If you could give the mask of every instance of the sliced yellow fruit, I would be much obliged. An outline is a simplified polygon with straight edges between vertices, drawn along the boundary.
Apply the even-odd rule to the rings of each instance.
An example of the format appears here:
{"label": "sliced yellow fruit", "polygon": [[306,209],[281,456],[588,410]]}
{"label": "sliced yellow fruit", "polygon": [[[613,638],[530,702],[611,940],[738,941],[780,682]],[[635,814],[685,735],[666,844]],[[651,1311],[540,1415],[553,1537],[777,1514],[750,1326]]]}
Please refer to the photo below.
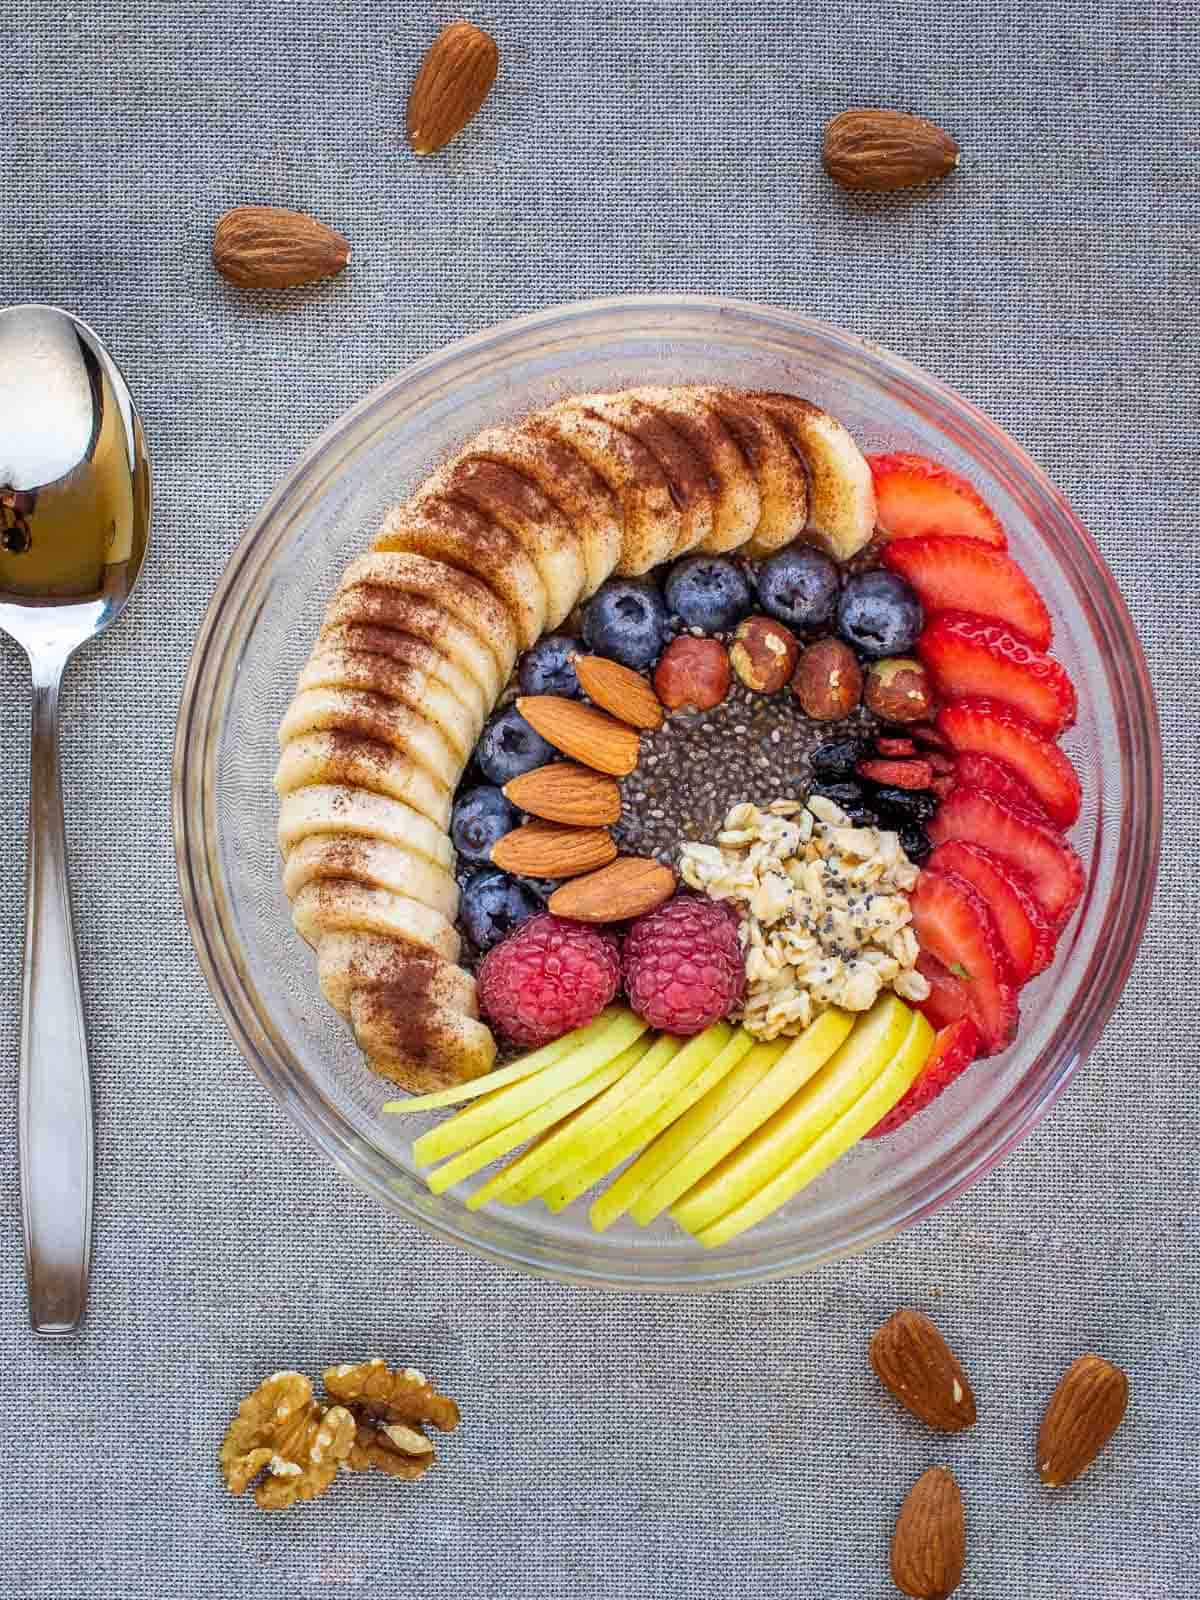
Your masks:
{"label": "sliced yellow fruit", "polygon": [[631,1069],[592,1102],[575,1112],[472,1194],[467,1201],[468,1207],[475,1210],[494,1198],[515,1206],[535,1197],[590,1151],[590,1141],[602,1136],[609,1121],[638,1090],[664,1069],[679,1049],[681,1041],[668,1035],[660,1035]]}
{"label": "sliced yellow fruit", "polygon": [[643,1187],[639,1197],[630,1207],[631,1214],[640,1225],[647,1226],[687,1188],[687,1179],[678,1188],[670,1183],[669,1177],[683,1158],[713,1128],[723,1121],[742,1100],[761,1082],[793,1041],[787,1038],[756,1044],[724,1079],[711,1087],[688,1112],[666,1130],[638,1159],[622,1178],[637,1182]]}
{"label": "sliced yellow fruit", "polygon": [[735,1149],[822,1067],[854,1026],[851,1014],[832,1008],[816,1019],[798,1038],[789,1041],[762,1080],[732,1107],[719,1124],[712,1127],[684,1156],[676,1173],[668,1175],[674,1195],[681,1195],[697,1183],[729,1153]]}
{"label": "sliced yellow fruit", "polygon": [[[737,1119],[741,1108],[709,1137],[712,1144],[724,1144],[723,1159],[684,1195],[671,1211],[675,1219],[690,1232],[697,1233],[756,1192],[855,1102],[887,1065],[903,1042],[913,1013],[890,992],[844,1031],[837,1051],[825,1053],[819,1073],[809,1074],[801,1090],[777,1099],[768,1118],[760,1118],[750,1135],[733,1147],[727,1142],[726,1127]],[[789,1062],[786,1054],[762,1087],[768,1089]],[[827,1011],[797,1042],[802,1044],[827,1015]]]}
{"label": "sliced yellow fruit", "polygon": [[933,1047],[934,1030],[921,1013],[913,1013],[908,1034],[902,1045],[864,1094],[772,1179],[748,1199],[696,1234],[700,1243],[709,1248],[724,1244],[776,1211],[854,1145],[903,1097],[919,1074]]}
{"label": "sliced yellow fruit", "polygon": [[641,1130],[657,1119],[671,1120],[684,1092],[734,1038],[734,1028],[723,1022],[718,1022],[683,1044],[672,1060],[669,1069],[644,1088],[622,1113],[619,1129],[610,1138],[597,1138],[586,1158],[553,1185],[541,1191],[549,1210],[558,1212],[617,1167],[650,1137]]}
{"label": "sliced yellow fruit", "polygon": [[412,1146],[417,1163],[426,1166],[476,1144],[587,1077],[600,1066],[617,1056],[648,1030],[645,1021],[625,1011],[601,1033],[550,1066],[501,1089],[480,1104],[469,1107],[419,1137]]}
{"label": "sliced yellow fruit", "polygon": [[385,1112],[398,1115],[422,1112],[458,1104],[481,1097],[554,1064],[575,1050],[601,1037],[612,1024],[626,1014],[623,1007],[610,1007],[600,1012],[592,1022],[583,1028],[575,1030],[503,1067],[473,1080],[421,1096],[386,1102],[381,1109]]}
{"label": "sliced yellow fruit", "polygon": [[544,1130],[560,1122],[572,1112],[594,1098],[631,1068],[649,1047],[640,1039],[627,1050],[584,1080],[463,1152],[447,1161],[427,1176],[426,1181],[431,1192],[439,1194],[525,1143]]}
{"label": "sliced yellow fruit", "polygon": [[[754,1047],[753,1037],[740,1027],[713,1061],[671,1102],[642,1124],[629,1141],[620,1159],[650,1142],[671,1128],[728,1077]],[[592,1226],[598,1232],[603,1231],[627,1211],[653,1180],[654,1172],[645,1162],[651,1151],[647,1148],[592,1205],[590,1215]],[[771,1058],[772,1063],[785,1047],[786,1041],[778,1046]],[[614,1163],[604,1170],[612,1170]]]}

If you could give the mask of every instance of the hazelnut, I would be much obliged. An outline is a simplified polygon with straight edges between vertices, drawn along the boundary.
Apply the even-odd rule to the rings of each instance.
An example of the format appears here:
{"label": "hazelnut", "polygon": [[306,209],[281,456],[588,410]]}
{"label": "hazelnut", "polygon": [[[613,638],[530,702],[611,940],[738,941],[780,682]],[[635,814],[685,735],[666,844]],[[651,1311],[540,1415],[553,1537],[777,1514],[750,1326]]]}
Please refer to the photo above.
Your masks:
{"label": "hazelnut", "polygon": [[802,652],[792,683],[792,689],[805,713],[816,721],[834,721],[846,717],[860,702],[863,681],[861,668],[851,649],[838,639],[827,638],[810,645]]}
{"label": "hazelnut", "polygon": [[929,716],[933,698],[929,679],[925,669],[919,661],[909,658],[887,658],[871,664],[866,677],[864,699],[868,709],[883,719],[893,722],[917,721]]}
{"label": "hazelnut", "polygon": [[654,687],[659,700],[670,710],[686,709],[707,710],[719,705],[727,696],[731,680],[729,660],[724,647],[719,641],[683,635],[677,638],[664,651],[655,670]]}
{"label": "hazelnut", "polygon": [[744,620],[738,625],[730,651],[731,665],[742,683],[757,693],[774,694],[785,687],[794,673],[799,653],[799,645],[794,635],[780,622],[768,617],[754,616]]}

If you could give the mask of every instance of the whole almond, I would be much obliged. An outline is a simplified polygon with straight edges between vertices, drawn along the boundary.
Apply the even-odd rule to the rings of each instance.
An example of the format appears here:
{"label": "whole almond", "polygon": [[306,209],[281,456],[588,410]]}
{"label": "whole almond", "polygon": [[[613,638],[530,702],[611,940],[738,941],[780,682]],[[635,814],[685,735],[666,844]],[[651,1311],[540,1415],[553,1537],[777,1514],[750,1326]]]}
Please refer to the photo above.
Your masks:
{"label": "whole almond", "polygon": [[637,917],[665,902],[675,891],[676,882],[673,870],[650,858],[620,856],[609,865],[562,886],[549,897],[548,908],[553,914],[590,923],[613,923]]}
{"label": "whole almond", "polygon": [[579,827],[602,827],[615,823],[619,819],[621,808],[621,790],[615,780],[576,763],[557,761],[522,775],[505,785],[502,793],[517,807],[538,817]]}
{"label": "whole almond", "polygon": [[949,1432],[961,1431],[976,1422],[976,1406],[973,1391],[964,1371],[935,1324],[923,1313],[901,1308],[875,1332],[868,1349],[871,1366],[882,1383],[896,1399],[923,1422]]}
{"label": "whole almond", "polygon": [[279,207],[247,204],[228,211],[216,222],[211,255],[216,269],[229,281],[248,288],[285,287],[309,283],[333,276],[346,266],[352,253],[348,242],[341,234],[307,214]]}
{"label": "whole almond", "polygon": [[617,777],[629,775],[637,765],[640,748],[639,736],[628,726],[603,712],[569,699],[552,695],[518,696],[517,709],[531,726],[556,748],[593,769]]}
{"label": "whole almond", "polygon": [[637,672],[621,664],[600,656],[591,655],[576,657],[575,668],[579,683],[592,701],[624,722],[641,729],[656,730],[664,723],[664,710],[649,683]]}
{"label": "whole almond", "polygon": [[1054,1488],[1074,1482],[1096,1459],[1118,1427],[1127,1409],[1129,1385],[1126,1373],[1106,1359],[1091,1353],[1080,1356],[1067,1370],[1051,1398],[1042,1421],[1037,1442],[1037,1469],[1043,1483]]}
{"label": "whole almond", "polygon": [[945,1600],[961,1583],[965,1562],[965,1519],[962,1495],[950,1470],[935,1466],[924,1473],[911,1490],[899,1513],[891,1545],[891,1575],[896,1587],[914,1600]]}
{"label": "whole almond", "polygon": [[825,171],[843,188],[854,191],[891,192],[942,178],[959,164],[959,149],[954,140],[938,126],[925,118],[892,110],[873,108],[856,108],[845,111],[826,125],[823,154]]}
{"label": "whole almond", "polygon": [[556,879],[573,877],[607,865],[617,854],[616,846],[607,831],[597,828],[580,828],[538,819],[514,829],[498,841],[491,851],[491,862],[505,871],[521,876]]}
{"label": "whole almond", "polygon": [[406,118],[407,137],[414,152],[419,155],[434,153],[461,132],[483,104],[498,74],[499,50],[493,37],[470,22],[456,21],[442,30],[429,48],[409,94]]}

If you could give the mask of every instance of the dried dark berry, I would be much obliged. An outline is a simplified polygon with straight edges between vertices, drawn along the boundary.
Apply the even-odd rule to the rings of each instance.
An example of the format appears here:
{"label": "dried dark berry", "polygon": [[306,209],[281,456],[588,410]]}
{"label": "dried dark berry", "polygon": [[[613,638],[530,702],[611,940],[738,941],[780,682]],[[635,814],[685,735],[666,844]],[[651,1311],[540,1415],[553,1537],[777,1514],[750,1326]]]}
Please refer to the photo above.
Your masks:
{"label": "dried dark berry", "polygon": [[932,843],[923,827],[912,822],[903,826],[898,830],[901,847],[910,860],[918,864],[923,863],[932,852]]}
{"label": "dried dark berry", "polygon": [[877,786],[870,791],[870,802],[882,816],[901,822],[925,823],[932,818],[939,804],[938,797],[929,790],[908,790],[890,786]]}
{"label": "dried dark berry", "polygon": [[877,814],[866,801],[862,786],[856,782],[828,780],[818,780],[811,786],[810,794],[824,796],[840,807],[856,826],[878,826]]}
{"label": "dried dark berry", "polygon": [[842,738],[827,741],[816,748],[811,754],[810,761],[813,774],[822,779],[852,778],[858,761],[864,756],[864,746],[859,740],[852,738]]}

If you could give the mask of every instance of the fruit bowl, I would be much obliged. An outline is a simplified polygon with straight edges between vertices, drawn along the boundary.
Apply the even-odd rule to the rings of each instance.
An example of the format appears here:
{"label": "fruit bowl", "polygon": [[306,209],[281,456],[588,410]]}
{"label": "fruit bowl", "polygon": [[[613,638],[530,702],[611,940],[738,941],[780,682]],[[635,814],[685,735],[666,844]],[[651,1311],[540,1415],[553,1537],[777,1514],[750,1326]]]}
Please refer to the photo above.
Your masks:
{"label": "fruit bowl", "polygon": [[[965,401],[909,364],[852,336],[783,311],[706,297],[642,297],[570,305],[490,329],[439,352],[371,393],[307,452],[237,547],[200,628],[180,709],[174,764],[174,829],[184,904],[203,972],[248,1063],[306,1136],[360,1187],[433,1232],[515,1267],[556,1278],[626,1288],[696,1291],[794,1274],[884,1239],[944,1204],[999,1161],[1044,1115],[1079,1068],[1115,1005],[1137,949],[1153,892],[1161,821],[1161,764],[1154,702],[1132,621],[1094,544],[1062,498],[1016,444]],[[700,381],[803,394],[842,419],[864,450],[907,449],[933,457],[970,479],[1005,522],[1012,550],[1045,598],[1055,621],[1055,649],[1079,690],[1079,720],[1064,744],[1083,781],[1083,813],[1071,836],[1087,868],[1085,896],[1050,969],[1024,991],[1022,1031],[1009,1052],[969,1071],[929,1110],[889,1138],[860,1145],[776,1216],[726,1246],[706,1252],[666,1220],[644,1233],[627,1221],[596,1237],[581,1200],[556,1216],[536,1209],[469,1211],[455,1193],[430,1194],[412,1158],[411,1142],[427,1120],[380,1115],[395,1088],[369,1072],[349,1031],[320,996],[310,951],[292,928],[278,870],[275,793],[276,731],[328,599],[347,563],[366,547],[390,504],[405,497],[442,457],[487,425],[516,418],[572,392]]]}

